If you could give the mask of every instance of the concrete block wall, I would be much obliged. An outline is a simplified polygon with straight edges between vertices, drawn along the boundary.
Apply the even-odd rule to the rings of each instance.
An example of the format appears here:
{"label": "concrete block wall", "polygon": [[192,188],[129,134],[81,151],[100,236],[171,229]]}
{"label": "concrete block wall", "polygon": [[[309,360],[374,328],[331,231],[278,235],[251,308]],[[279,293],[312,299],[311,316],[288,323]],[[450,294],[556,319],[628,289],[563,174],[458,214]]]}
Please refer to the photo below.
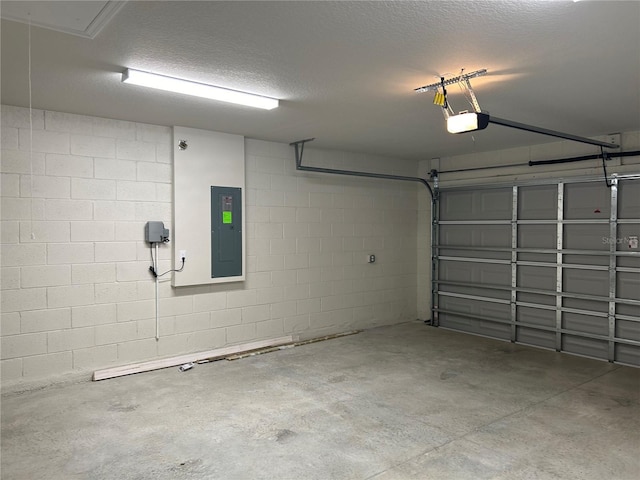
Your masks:
{"label": "concrete block wall", "polygon": [[[143,235],[146,220],[161,220],[171,229],[172,152],[171,128],[34,109],[31,130],[28,109],[2,105],[1,263],[2,315],[0,322],[2,382],[8,385],[187,353],[291,334],[304,338],[417,318],[418,273],[416,245],[423,244],[418,227],[418,200],[425,192],[420,184],[296,172],[292,146],[246,139],[247,281],[242,283],[172,288],[168,278],[160,284],[160,341],[155,341],[154,283],[149,273],[150,252]],[[314,150],[310,144],[305,150],[304,163],[414,176],[418,172],[416,163],[380,157]],[[160,247],[160,268],[164,271],[173,265],[170,246]],[[377,256],[376,264],[367,264],[369,253]]]}

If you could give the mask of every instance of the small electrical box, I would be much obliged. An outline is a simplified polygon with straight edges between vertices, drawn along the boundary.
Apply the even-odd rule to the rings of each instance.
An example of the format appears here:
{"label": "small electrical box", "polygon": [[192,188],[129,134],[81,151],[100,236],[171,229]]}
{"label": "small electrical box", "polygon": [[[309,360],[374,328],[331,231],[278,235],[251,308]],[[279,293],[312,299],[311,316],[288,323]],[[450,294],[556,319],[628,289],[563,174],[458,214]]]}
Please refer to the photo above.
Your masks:
{"label": "small electrical box", "polygon": [[169,230],[165,228],[163,222],[159,221],[149,221],[145,226],[145,241],[149,243],[165,243],[169,242]]}

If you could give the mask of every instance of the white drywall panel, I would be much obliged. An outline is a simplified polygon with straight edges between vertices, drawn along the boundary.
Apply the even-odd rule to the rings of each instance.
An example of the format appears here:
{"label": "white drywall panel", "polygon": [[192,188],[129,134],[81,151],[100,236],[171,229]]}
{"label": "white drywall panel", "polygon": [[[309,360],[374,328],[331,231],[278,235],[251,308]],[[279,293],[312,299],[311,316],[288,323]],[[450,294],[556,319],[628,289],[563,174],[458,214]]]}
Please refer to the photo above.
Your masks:
{"label": "white drywall panel", "polygon": [[[246,235],[244,226],[245,196],[245,171],[244,136],[180,127],[173,128],[174,180],[174,214],[173,249],[176,268],[181,264],[180,251],[186,251],[186,261],[184,270],[173,275],[173,285],[177,287],[183,286],[244,281],[246,269],[244,260],[241,276],[218,278],[211,277],[211,186],[237,187],[242,189],[242,210],[243,214],[242,237],[242,256],[246,250]],[[183,140],[186,144],[185,149],[178,146]]]}

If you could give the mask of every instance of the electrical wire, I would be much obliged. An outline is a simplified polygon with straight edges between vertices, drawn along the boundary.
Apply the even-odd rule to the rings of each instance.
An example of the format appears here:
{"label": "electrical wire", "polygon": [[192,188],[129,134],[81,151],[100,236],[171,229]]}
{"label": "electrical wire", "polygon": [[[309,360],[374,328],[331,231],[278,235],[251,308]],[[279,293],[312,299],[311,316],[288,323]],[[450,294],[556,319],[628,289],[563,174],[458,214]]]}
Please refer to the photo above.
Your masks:
{"label": "electrical wire", "polygon": [[186,258],[182,257],[182,263],[180,269],[171,269],[161,274],[157,273],[157,268],[156,264],[159,260],[156,258],[154,258],[153,249],[153,243],[151,243],[150,248],[151,260],[152,264],[149,268],[149,270],[155,278],[161,277],[169,273],[174,272],[178,273],[183,271],[185,264],[185,259]]}

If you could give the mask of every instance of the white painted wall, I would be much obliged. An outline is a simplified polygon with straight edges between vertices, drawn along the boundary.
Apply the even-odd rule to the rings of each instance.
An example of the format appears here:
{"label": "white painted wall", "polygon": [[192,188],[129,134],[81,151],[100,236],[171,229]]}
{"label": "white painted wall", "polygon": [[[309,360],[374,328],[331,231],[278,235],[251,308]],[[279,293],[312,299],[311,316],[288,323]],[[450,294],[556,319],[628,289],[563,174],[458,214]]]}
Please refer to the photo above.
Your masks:
{"label": "white painted wall", "polygon": [[[149,272],[149,247],[144,241],[144,223],[150,219],[164,220],[166,228],[172,228],[172,151],[171,128],[40,110],[33,111],[33,142],[31,150],[28,109],[2,106],[2,144],[1,359],[3,385],[46,379],[103,368],[295,333],[303,338],[415,319],[419,271],[419,245],[425,245],[424,228],[418,228],[418,198],[422,208],[426,191],[420,184],[296,172],[292,146],[252,140],[246,140],[247,280],[242,283],[173,288],[167,280],[160,284],[160,342],[155,342],[154,284]],[[314,150],[307,146],[303,163],[416,176],[416,163],[380,157]],[[170,268],[171,246],[160,247],[160,269]],[[376,264],[366,263],[370,252],[377,256]]]}

